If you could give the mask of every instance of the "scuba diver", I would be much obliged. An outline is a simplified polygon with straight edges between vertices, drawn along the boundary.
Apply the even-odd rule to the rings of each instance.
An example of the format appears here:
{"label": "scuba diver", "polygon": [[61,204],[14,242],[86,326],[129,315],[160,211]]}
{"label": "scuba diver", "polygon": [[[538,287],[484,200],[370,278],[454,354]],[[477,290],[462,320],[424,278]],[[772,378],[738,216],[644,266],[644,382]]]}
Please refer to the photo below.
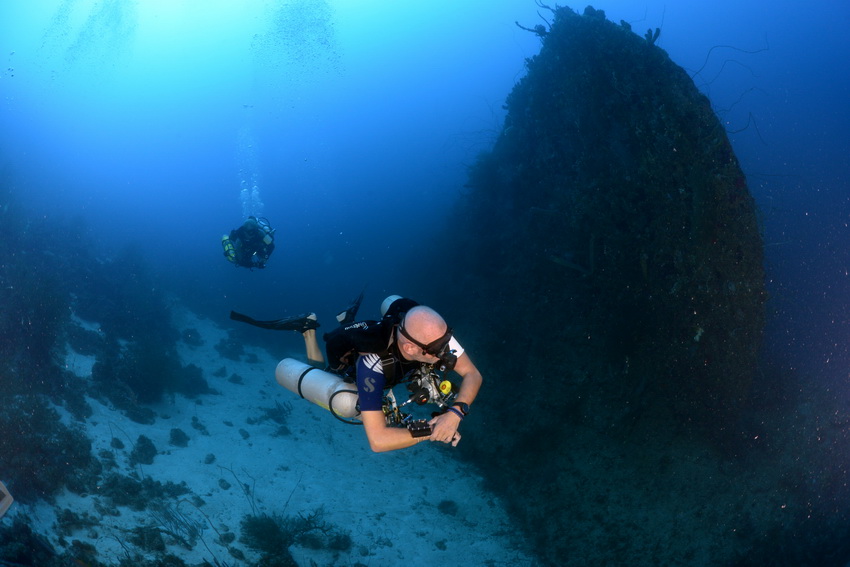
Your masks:
{"label": "scuba diver", "polygon": [[[328,364],[325,371],[288,357],[277,364],[276,377],[279,384],[330,411],[336,418],[349,423],[362,423],[371,449],[380,452],[406,448],[425,440],[437,441],[457,446],[461,437],[457,430],[481,388],[483,378],[442,317],[432,309],[400,296],[389,296],[381,305],[381,321],[362,321],[346,324],[324,335]],[[314,314],[277,321],[258,322],[232,311],[231,318],[266,328],[301,330],[298,326],[311,316],[318,327]],[[434,403],[441,409],[428,420],[417,420],[401,409],[410,404]],[[324,361],[317,344],[314,327],[302,331],[310,360],[321,365]],[[396,401],[392,387],[405,383],[410,394],[409,399],[399,405]],[[462,383],[459,392],[453,392],[453,385],[444,376],[453,371],[461,376]]]}
{"label": "scuba diver", "polygon": [[222,237],[222,245],[225,257],[234,265],[249,268],[263,269],[275,247],[274,240],[275,229],[271,229],[268,219],[249,216],[239,228],[232,230],[230,234]]}

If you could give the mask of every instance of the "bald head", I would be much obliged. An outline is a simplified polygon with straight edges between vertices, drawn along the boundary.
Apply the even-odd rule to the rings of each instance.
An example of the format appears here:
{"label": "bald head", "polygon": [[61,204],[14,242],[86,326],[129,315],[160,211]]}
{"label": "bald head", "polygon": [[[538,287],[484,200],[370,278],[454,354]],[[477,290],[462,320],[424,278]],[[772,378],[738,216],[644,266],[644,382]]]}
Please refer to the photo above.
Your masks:
{"label": "bald head", "polygon": [[443,318],[434,310],[429,307],[420,305],[412,308],[406,315],[403,322],[404,328],[407,333],[416,340],[424,344],[427,344],[442,337],[445,333],[447,329],[447,324]]}

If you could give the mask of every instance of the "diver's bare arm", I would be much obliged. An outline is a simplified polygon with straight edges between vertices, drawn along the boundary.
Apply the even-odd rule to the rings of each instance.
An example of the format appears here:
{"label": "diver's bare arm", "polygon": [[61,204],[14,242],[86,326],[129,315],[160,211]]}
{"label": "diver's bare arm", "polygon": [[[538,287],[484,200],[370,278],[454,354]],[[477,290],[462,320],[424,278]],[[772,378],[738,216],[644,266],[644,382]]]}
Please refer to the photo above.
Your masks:
{"label": "diver's bare arm", "polygon": [[364,427],[371,449],[375,452],[383,452],[406,448],[414,445],[421,441],[430,439],[427,437],[413,438],[410,433],[406,428],[391,427],[387,426],[383,411],[364,411],[361,415]]}

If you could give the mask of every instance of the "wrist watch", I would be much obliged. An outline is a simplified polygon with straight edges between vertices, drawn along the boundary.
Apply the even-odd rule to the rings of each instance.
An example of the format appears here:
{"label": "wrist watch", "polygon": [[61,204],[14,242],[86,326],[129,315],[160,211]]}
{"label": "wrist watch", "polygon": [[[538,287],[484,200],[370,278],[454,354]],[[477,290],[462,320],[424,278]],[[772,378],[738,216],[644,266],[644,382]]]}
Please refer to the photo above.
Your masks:
{"label": "wrist watch", "polygon": [[469,411],[469,406],[467,403],[461,402],[454,402],[451,407],[454,407],[458,409],[464,416],[468,415]]}

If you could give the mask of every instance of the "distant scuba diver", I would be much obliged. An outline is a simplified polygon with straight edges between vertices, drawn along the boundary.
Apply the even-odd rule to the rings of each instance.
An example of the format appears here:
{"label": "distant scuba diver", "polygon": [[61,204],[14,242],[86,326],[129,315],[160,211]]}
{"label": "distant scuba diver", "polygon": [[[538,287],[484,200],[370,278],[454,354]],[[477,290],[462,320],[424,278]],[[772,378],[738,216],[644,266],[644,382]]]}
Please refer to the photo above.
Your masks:
{"label": "distant scuba diver", "polygon": [[223,236],[221,240],[225,258],[237,266],[263,269],[275,247],[274,240],[275,229],[271,229],[268,219],[249,216],[242,226],[231,231],[229,236]]}

